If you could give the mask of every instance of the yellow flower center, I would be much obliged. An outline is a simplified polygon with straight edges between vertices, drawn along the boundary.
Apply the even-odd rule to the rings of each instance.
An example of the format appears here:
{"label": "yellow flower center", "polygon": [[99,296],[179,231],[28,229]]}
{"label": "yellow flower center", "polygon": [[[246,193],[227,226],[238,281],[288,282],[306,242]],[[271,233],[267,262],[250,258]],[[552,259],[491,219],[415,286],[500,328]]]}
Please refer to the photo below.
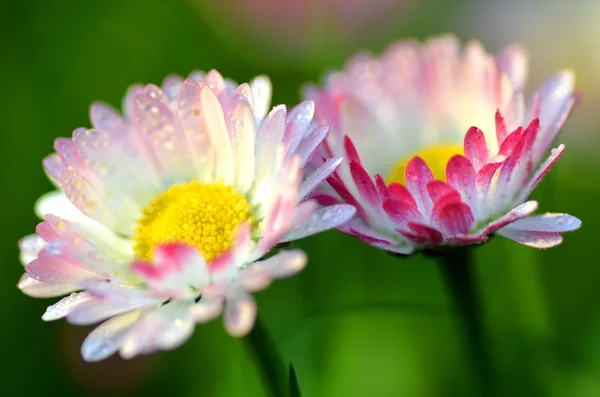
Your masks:
{"label": "yellow flower center", "polygon": [[143,211],[137,227],[134,239],[134,249],[136,257],[150,261],[154,247],[158,244],[169,242],[178,242],[193,245],[201,251],[207,262],[231,247],[233,243],[240,225],[245,221],[252,221],[250,214],[250,205],[244,196],[236,191],[233,187],[219,183],[211,184],[196,182],[190,182],[179,185],[174,185],[153,199]]}
{"label": "yellow flower center", "polygon": [[427,147],[411,155],[406,157],[397,163],[393,168],[387,179],[387,183],[398,182],[405,185],[405,176],[406,168],[409,162],[413,157],[418,156],[424,160],[427,163],[431,170],[435,179],[439,180],[446,181],[446,166],[451,157],[457,154],[463,154],[463,145],[455,144],[450,144],[446,145],[439,145]]}

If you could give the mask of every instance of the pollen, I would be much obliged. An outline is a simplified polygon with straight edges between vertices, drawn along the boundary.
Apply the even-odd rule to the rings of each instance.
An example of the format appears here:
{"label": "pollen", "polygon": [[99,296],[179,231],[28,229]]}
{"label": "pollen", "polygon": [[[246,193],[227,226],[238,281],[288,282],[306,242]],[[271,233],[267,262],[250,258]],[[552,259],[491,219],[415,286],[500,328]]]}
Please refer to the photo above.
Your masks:
{"label": "pollen", "polygon": [[446,166],[448,162],[454,155],[463,154],[463,145],[455,144],[448,145],[439,145],[426,147],[419,151],[399,161],[392,169],[387,180],[388,183],[397,182],[405,185],[405,174],[408,163],[413,157],[417,156],[423,159],[430,168],[436,180],[446,181]]}
{"label": "pollen", "polygon": [[134,251],[137,258],[150,261],[155,245],[167,242],[177,242],[192,245],[199,249],[207,262],[231,247],[233,243],[240,225],[245,221],[252,221],[250,214],[250,205],[244,196],[231,187],[220,183],[211,183],[190,182],[184,184],[174,185],[153,199],[143,211],[138,223],[134,240]]}

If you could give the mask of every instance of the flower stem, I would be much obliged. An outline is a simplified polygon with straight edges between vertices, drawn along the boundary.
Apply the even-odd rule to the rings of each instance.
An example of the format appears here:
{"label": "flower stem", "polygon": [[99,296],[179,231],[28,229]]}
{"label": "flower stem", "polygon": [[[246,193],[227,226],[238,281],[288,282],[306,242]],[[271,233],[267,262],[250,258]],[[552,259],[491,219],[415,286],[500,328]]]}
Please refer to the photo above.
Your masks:
{"label": "flower stem", "polygon": [[453,301],[455,311],[460,320],[463,334],[465,339],[464,344],[469,347],[472,363],[479,377],[484,392],[489,396],[493,391],[493,385],[492,364],[486,344],[485,327],[482,319],[480,302],[475,281],[474,266],[470,253],[470,247],[458,247],[445,251],[436,253],[435,257],[438,261],[440,271]]}
{"label": "flower stem", "polygon": [[272,397],[287,397],[289,394],[289,387],[287,383],[287,376],[284,364],[269,335],[267,330],[261,322],[259,318],[257,318],[253,329],[244,339],[257,368],[261,375],[263,386],[265,390],[265,396]]}

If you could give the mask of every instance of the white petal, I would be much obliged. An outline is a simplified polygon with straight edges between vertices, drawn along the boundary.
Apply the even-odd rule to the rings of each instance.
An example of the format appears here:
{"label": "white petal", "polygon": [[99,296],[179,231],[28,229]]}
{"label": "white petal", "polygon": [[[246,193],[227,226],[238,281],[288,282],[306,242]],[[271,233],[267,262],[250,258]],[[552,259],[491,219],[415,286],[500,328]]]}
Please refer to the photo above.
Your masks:
{"label": "white petal", "polygon": [[568,214],[546,213],[547,214],[526,217],[518,220],[510,225],[510,229],[517,229],[530,231],[547,232],[567,232],[576,230],[580,228],[582,223],[579,219]]}
{"label": "white petal", "polygon": [[235,180],[234,185],[240,193],[245,194],[251,187],[253,182],[255,163],[255,151],[256,123],[252,111],[247,102],[241,102],[236,107],[233,113],[232,120],[232,127],[231,136],[234,143],[235,169]]}
{"label": "white petal", "polygon": [[296,152],[300,157],[301,161],[301,165],[304,166],[310,159],[310,157],[316,149],[326,137],[329,131],[329,127],[318,127],[311,131],[309,135],[305,138],[299,146]]}
{"label": "white petal", "polygon": [[300,250],[283,250],[277,254],[262,261],[253,263],[250,268],[256,268],[267,273],[271,278],[276,279],[287,278],[301,271],[306,265],[308,259],[306,254]]}
{"label": "white petal", "polygon": [[329,159],[322,165],[311,173],[301,184],[299,188],[298,196],[301,200],[305,198],[322,182],[333,173],[342,162],[343,158],[339,157]]}
{"label": "white petal", "polygon": [[135,324],[127,334],[121,344],[120,353],[123,358],[128,359],[140,354],[146,354],[151,353],[157,350],[170,350],[176,348],[186,341],[193,332],[195,325],[190,314],[191,302],[172,302],[149,312],[141,317]]}
{"label": "white petal", "polygon": [[225,328],[229,334],[235,337],[241,337],[247,335],[255,324],[257,308],[254,299],[251,294],[239,287],[238,288],[234,287],[229,290],[226,297],[226,302],[225,306],[224,319]]}
{"label": "white petal", "polygon": [[27,274],[23,274],[18,284],[18,288],[26,294],[32,297],[44,298],[61,296],[74,291],[81,289],[81,286],[77,282],[57,284],[49,284],[41,282],[32,278]]}
{"label": "white petal", "polygon": [[497,234],[498,234],[516,242],[533,248],[545,249],[554,247],[562,243],[563,239],[560,233],[556,232],[542,232],[514,229],[510,225],[498,230]]}
{"label": "white petal", "polygon": [[277,147],[281,144],[285,130],[286,110],[285,105],[278,105],[268,115],[266,119],[262,122],[256,137],[256,158],[255,179],[262,180],[272,167],[276,156]]}
{"label": "white petal", "polygon": [[205,122],[207,130],[213,145],[216,150],[216,163],[215,178],[227,184],[233,183],[234,165],[233,153],[229,136],[226,126],[223,109],[215,93],[207,86],[201,88],[200,99],[202,111],[202,116]]}
{"label": "white petal", "polygon": [[356,210],[353,206],[346,204],[337,204],[331,206],[319,209],[303,224],[295,228],[282,239],[281,242],[296,240],[302,238],[330,229],[338,227],[353,217],[356,211]]}
{"label": "white petal", "polygon": [[47,243],[37,234],[33,234],[23,238],[19,241],[20,255],[20,260],[23,265],[26,265],[33,260],[37,258],[39,252]]}
{"label": "white petal", "polygon": [[198,323],[202,323],[207,322],[219,316],[223,310],[223,300],[221,297],[213,298],[206,298],[203,296],[200,301],[192,306],[190,310],[190,313],[195,321]]}
{"label": "white petal", "polygon": [[53,321],[65,317],[75,309],[79,305],[89,301],[93,299],[88,293],[84,292],[80,292],[78,293],[74,293],[62,299],[58,302],[48,307],[46,311],[42,317],[42,320],[47,321]]}
{"label": "white petal", "polygon": [[110,356],[119,350],[121,342],[131,327],[139,318],[143,311],[138,310],[114,318],[105,322],[92,331],[86,338],[83,343],[81,348],[81,352],[84,360],[90,362],[99,361]]}
{"label": "white petal", "polygon": [[260,124],[267,114],[270,106],[272,90],[270,81],[268,77],[263,75],[264,76],[258,76],[251,81],[250,85],[254,99],[254,113],[256,120],[257,124]]}
{"label": "white petal", "polygon": [[154,299],[149,296],[138,298],[132,296],[130,300],[125,300],[121,297],[113,298],[113,300],[97,299],[87,301],[77,306],[66,318],[70,323],[78,325],[87,325],[95,323],[120,314],[145,307],[151,307],[160,305],[161,299]]}

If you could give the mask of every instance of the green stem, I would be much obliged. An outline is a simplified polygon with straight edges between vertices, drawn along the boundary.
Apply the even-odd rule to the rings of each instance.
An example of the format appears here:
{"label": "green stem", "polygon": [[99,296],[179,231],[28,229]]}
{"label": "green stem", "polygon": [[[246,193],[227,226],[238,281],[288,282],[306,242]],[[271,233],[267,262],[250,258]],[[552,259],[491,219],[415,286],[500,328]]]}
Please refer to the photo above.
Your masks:
{"label": "green stem", "polygon": [[244,338],[248,349],[254,360],[256,366],[261,375],[263,386],[265,390],[265,396],[272,397],[287,397],[289,394],[289,387],[287,383],[287,373],[282,359],[275,347],[266,329],[257,317],[254,327],[250,333]]}
{"label": "green stem", "polygon": [[478,375],[484,392],[489,396],[493,391],[493,378],[492,365],[487,347],[484,324],[481,313],[481,306],[477,290],[474,265],[470,253],[471,247],[460,247],[436,253],[435,257],[438,261],[440,271],[453,301],[455,311],[460,320],[465,341],[465,345],[469,346],[470,354],[474,368]]}

